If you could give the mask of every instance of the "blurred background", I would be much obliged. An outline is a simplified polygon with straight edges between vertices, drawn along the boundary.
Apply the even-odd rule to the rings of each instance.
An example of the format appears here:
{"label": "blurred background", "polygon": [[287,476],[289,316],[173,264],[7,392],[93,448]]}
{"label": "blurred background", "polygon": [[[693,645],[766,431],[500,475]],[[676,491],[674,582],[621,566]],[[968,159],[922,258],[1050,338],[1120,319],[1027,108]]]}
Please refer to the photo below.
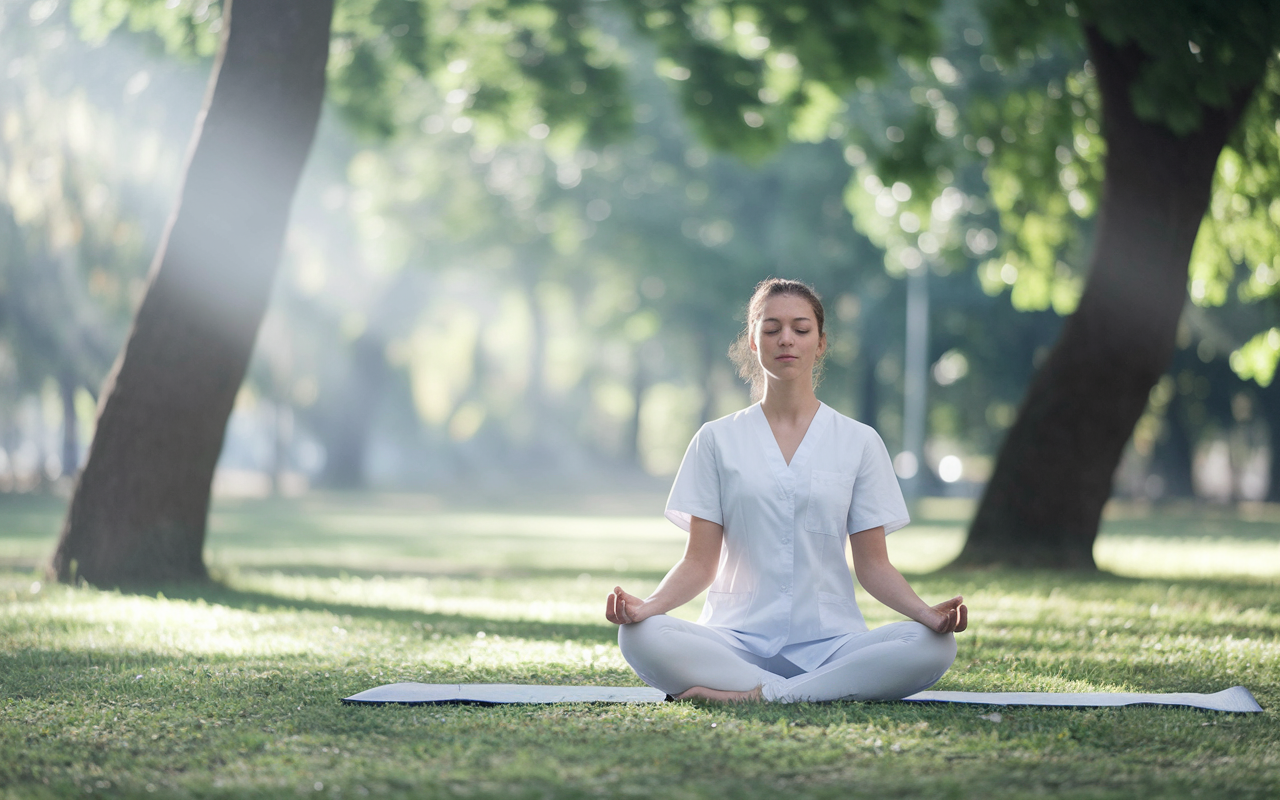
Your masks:
{"label": "blurred background", "polygon": [[[1012,60],[992,53],[987,22],[970,3],[947,3],[944,57],[887,60],[884,75],[841,96],[814,91],[777,146],[733,153],[714,147],[676,94],[689,72],[667,60],[607,2],[592,8],[596,52],[625,76],[629,129],[599,139],[509,111],[499,124],[484,108],[485,89],[500,80],[483,46],[524,58],[519,40],[479,41],[424,73],[361,58],[365,45],[407,35],[394,24],[363,30],[359,3],[340,4],[330,65],[330,97],[294,208],[281,271],[247,380],[237,398],[214,486],[215,496],[291,496],[333,490],[451,493],[664,491],[696,427],[751,402],[726,357],[753,285],[769,275],[808,280],[825,299],[830,347],[818,396],[839,411],[875,426],[891,449],[900,476],[915,496],[977,496],[1029,381],[1079,297],[1101,175],[1098,98],[1081,45],[1032,47]],[[128,331],[178,185],[218,39],[220,6],[209,2],[132,3],[109,3],[4,0],[0,18],[0,493],[65,493],[88,450],[100,386]],[[1280,392],[1249,369],[1245,345],[1269,323],[1270,305],[1253,302],[1277,279],[1266,263],[1210,274],[1194,267],[1173,366],[1154,390],[1117,474],[1116,495],[1138,501],[1280,501]],[[1067,146],[1050,147],[1049,189],[1065,201],[1055,216],[1014,221],[1018,141],[1035,141],[1036,98],[1067,99]],[[923,208],[892,164],[921,113],[945,157],[930,164],[939,191]],[[764,107],[786,92],[787,58],[738,18],[723,33],[763,59],[779,87],[759,90]],[[1034,257],[1045,242],[1053,247],[1046,267]]]}

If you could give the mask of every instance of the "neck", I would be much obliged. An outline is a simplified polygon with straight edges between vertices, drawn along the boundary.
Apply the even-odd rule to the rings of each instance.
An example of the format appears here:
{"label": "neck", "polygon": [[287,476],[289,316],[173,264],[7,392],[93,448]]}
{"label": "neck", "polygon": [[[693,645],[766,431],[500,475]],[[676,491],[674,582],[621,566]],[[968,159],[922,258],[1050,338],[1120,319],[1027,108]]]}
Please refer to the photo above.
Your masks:
{"label": "neck", "polygon": [[816,412],[820,404],[813,390],[811,382],[790,381],[786,382],[777,382],[770,380],[766,384],[761,403],[762,410],[770,419],[809,419]]}

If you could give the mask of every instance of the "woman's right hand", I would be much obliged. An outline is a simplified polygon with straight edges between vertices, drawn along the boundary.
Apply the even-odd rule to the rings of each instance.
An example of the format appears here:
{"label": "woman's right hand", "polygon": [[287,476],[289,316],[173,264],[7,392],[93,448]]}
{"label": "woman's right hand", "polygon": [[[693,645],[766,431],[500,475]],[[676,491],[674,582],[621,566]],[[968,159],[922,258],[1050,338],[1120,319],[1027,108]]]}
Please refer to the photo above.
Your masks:
{"label": "woman's right hand", "polygon": [[607,620],[618,625],[639,622],[652,615],[647,611],[645,601],[624,591],[621,587],[617,587],[607,596],[605,615]]}
{"label": "woman's right hand", "polygon": [[968,617],[967,606],[963,603],[963,596],[957,596],[932,607],[933,611],[937,612],[939,616],[935,621],[926,624],[938,633],[959,633],[967,629]]}

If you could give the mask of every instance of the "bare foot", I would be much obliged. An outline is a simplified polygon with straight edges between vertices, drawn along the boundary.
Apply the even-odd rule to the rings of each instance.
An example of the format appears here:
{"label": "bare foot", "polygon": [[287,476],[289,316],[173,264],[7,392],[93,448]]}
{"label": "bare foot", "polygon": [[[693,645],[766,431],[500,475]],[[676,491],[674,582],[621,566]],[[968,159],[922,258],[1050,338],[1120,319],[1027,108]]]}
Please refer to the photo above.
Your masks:
{"label": "bare foot", "polygon": [[760,702],[763,700],[761,686],[748,691],[725,691],[696,686],[676,696],[676,699],[720,703]]}

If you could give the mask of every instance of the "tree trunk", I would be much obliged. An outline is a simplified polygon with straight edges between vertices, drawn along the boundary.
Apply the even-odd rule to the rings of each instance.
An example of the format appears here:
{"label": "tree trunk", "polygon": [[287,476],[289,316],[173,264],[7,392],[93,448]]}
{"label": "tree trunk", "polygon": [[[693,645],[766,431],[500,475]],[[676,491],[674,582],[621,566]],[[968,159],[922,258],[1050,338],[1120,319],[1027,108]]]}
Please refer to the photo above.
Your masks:
{"label": "tree trunk", "polygon": [[875,308],[869,305],[864,312],[862,322],[862,338],[859,358],[851,367],[852,382],[856,384],[854,394],[858,397],[857,406],[858,419],[866,424],[878,429],[878,421],[881,393],[877,373],[877,369],[884,352],[883,340],[884,336]]}
{"label": "tree trunk", "polygon": [[66,477],[73,477],[78,469],[79,453],[78,423],[75,406],[75,392],[78,387],[75,376],[70,369],[64,369],[59,376],[58,382],[63,415],[61,463],[61,476]]}
{"label": "tree trunk", "polygon": [[147,584],[208,579],[202,556],[212,479],[232,406],[244,374],[273,283],[295,189],[314,135],[323,97],[333,0],[225,0],[221,47],[192,142],[183,187],[152,266],[148,287],[127,341],[104,385],[94,440],[76,488],[50,570],[60,580],[109,585]]}
{"label": "tree trunk", "polygon": [[643,345],[638,345],[633,349],[634,366],[632,388],[634,404],[631,416],[627,426],[625,443],[626,449],[624,456],[627,462],[636,466],[642,466],[642,460],[640,444],[642,401],[649,382],[648,373],[641,350]]}
{"label": "tree trunk", "polygon": [[1165,411],[1163,434],[1155,447],[1153,465],[1164,480],[1163,496],[1167,498],[1189,498],[1194,496],[1193,469],[1194,444],[1187,419],[1187,402],[1176,387]]}
{"label": "tree trunk", "polygon": [[695,340],[701,360],[702,389],[703,395],[699,413],[699,426],[713,420],[718,401],[716,389],[717,380],[719,374],[716,368],[721,357],[715,344],[710,331],[705,328],[698,328],[695,334]]}
{"label": "tree trunk", "polygon": [[319,480],[323,485],[330,488],[354,490],[368,488],[365,461],[377,408],[391,376],[385,358],[386,341],[380,333],[365,331],[350,346],[349,367],[342,385],[333,388],[340,399],[324,422],[322,433],[326,450],[326,462]]}
{"label": "tree trunk", "polygon": [[1101,92],[1104,130],[1108,149],[1105,178],[1089,278],[1079,305],[1044,365],[1039,369],[1002,447],[957,566],[999,565],[1096,570],[1092,552],[1099,522],[1122,451],[1147,403],[1149,392],[1169,364],[1175,345],[1177,323],[1185,301],[1189,255],[1208,202],[1216,162],[1252,91],[1244,93],[1227,109],[1204,108],[1201,128],[1180,138],[1160,124],[1142,121],[1134,115],[1129,94],[1144,60],[1136,46],[1116,47],[1087,27],[1086,36]]}
{"label": "tree trunk", "polygon": [[1267,424],[1270,455],[1267,496],[1266,500],[1273,503],[1280,502],[1280,383],[1273,381],[1269,386],[1261,388],[1257,393],[1261,412]]}

